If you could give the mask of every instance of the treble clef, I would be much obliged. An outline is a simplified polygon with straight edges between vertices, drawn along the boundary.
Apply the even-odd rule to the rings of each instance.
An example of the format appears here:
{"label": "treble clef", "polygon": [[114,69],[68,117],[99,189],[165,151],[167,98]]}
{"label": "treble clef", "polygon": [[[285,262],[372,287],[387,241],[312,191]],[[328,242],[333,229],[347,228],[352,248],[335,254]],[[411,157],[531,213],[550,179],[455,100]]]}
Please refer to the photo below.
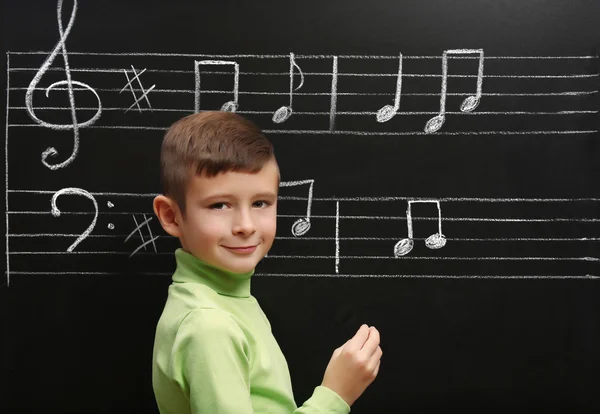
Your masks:
{"label": "treble clef", "polygon": [[[56,164],[51,164],[46,160],[50,156],[56,156],[59,152],[53,147],[47,148],[42,154],[42,163],[51,170],[56,170],[64,167],[68,165],[74,160],[77,155],[79,147],[79,128],[87,127],[93,125],[100,117],[102,110],[101,102],[100,98],[94,89],[85,83],[70,79],[71,75],[65,43],[74,23],[77,10],[77,0],[73,1],[73,9],[66,30],[63,29],[62,18],[62,8],[63,0],[58,0],[57,11],[57,16],[60,38],[51,53],[46,59],[30,83],[26,92],[26,104],[27,110],[31,118],[39,125],[55,130],[73,130],[74,138],[73,150],[71,156],[63,162]],[[66,80],[59,81],[52,84],[46,88],[46,97],[49,97],[50,91],[57,87],[67,85],[72,120],[72,124],[56,124],[47,122],[37,117],[34,110],[33,103],[33,93],[42,77],[52,64],[59,52],[59,49],[62,53],[66,76]],[[77,118],[73,86],[75,85],[88,90],[94,94],[97,100],[98,108],[94,116],[84,122],[78,122]]]}

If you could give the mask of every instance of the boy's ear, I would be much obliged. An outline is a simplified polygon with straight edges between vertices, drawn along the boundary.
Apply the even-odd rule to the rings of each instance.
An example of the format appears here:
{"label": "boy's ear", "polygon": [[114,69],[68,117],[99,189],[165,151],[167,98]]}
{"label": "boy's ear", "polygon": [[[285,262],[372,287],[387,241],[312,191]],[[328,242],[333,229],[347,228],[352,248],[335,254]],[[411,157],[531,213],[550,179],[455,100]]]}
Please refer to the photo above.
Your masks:
{"label": "boy's ear", "polygon": [[172,199],[163,195],[157,195],[153,201],[153,209],[161,225],[166,232],[171,235],[179,238],[181,235],[180,221],[181,217],[180,211],[176,202]]}

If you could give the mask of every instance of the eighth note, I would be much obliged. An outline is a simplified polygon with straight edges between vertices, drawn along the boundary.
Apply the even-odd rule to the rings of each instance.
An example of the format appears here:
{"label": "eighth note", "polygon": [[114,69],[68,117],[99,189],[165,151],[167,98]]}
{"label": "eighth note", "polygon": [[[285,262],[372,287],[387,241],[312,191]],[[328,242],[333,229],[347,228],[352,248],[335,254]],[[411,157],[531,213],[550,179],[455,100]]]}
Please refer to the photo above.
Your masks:
{"label": "eighth note", "polygon": [[313,195],[313,191],[314,179],[309,179],[300,181],[281,182],[279,187],[289,187],[310,184],[309,188],[308,195],[307,207],[306,216],[297,220],[292,226],[291,230],[293,235],[297,237],[305,234],[309,231],[311,226],[310,221]]}
{"label": "eighth note", "polygon": [[200,66],[207,65],[230,65],[234,66],[234,77],[233,100],[223,104],[220,110],[222,111],[235,113],[238,107],[239,83],[239,63],[232,61],[205,60],[201,61],[195,61],[195,113],[198,113],[200,109],[200,95],[201,91],[200,78]]}
{"label": "eighth note", "polygon": [[408,237],[397,242],[394,248],[394,253],[395,257],[405,256],[407,254],[414,248],[413,233],[413,229],[411,209],[413,203],[433,203],[437,205],[438,213],[438,232],[428,237],[425,241],[425,245],[430,249],[440,249],[446,245],[446,238],[442,232],[442,220],[440,202],[437,200],[409,200],[406,214],[407,220]]}
{"label": "eighth note", "polygon": [[[273,115],[272,119],[274,123],[282,123],[286,121],[292,114],[293,110],[292,104],[293,98],[293,92],[299,89],[303,86],[304,80],[304,76],[302,71],[295,61],[294,54],[290,52],[290,65],[289,74],[290,78],[289,97],[289,105],[280,107]],[[294,89],[294,68],[297,68],[301,78],[299,86]]]}
{"label": "eighth note", "polygon": [[[60,38],[51,53],[46,59],[28,86],[25,97],[26,108],[30,117],[38,124],[44,127],[56,130],[73,130],[74,139],[72,152],[69,158],[62,162],[57,164],[51,164],[46,161],[49,156],[56,156],[59,152],[53,147],[47,148],[42,154],[42,162],[48,169],[55,170],[67,166],[76,158],[79,147],[79,128],[81,128],[93,125],[100,117],[102,110],[101,100],[95,90],[87,84],[77,81],[71,79],[71,75],[65,43],[74,23],[77,9],[77,0],[74,0],[72,12],[66,30],[63,29],[62,18],[62,6],[63,0],[59,0],[57,7],[57,16]],[[44,121],[38,117],[35,113],[33,105],[33,94],[37,86],[41,79],[50,67],[61,49],[64,62],[66,80],[54,82],[46,88],[46,98],[54,88],[65,85],[68,92],[72,124],[56,124]],[[73,84],[76,85],[93,93],[97,100],[97,109],[95,114],[91,118],[84,122],[79,122],[77,118]]]}
{"label": "eighth note", "polygon": [[379,109],[376,115],[376,120],[381,123],[386,122],[393,118],[396,114],[399,109],[400,105],[401,92],[402,86],[402,65],[403,57],[400,52],[399,59],[399,67],[398,71],[396,89],[394,101],[394,105],[387,105]]}
{"label": "eighth note", "polygon": [[445,120],[445,115],[446,111],[445,107],[446,103],[448,70],[448,55],[467,54],[478,54],[479,58],[476,95],[467,96],[459,108],[463,112],[472,112],[479,105],[482,94],[482,90],[484,53],[482,49],[453,49],[444,51],[442,61],[442,76],[441,93],[439,114],[429,120],[423,130],[427,133],[433,133],[438,131],[442,126]]}

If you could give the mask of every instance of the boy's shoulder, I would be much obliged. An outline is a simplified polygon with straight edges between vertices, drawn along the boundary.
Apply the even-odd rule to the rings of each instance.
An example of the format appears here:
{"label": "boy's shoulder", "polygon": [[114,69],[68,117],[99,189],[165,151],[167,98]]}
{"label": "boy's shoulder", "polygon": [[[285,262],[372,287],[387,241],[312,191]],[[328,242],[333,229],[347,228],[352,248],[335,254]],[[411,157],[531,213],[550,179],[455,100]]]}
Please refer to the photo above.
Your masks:
{"label": "boy's shoulder", "polygon": [[[218,331],[222,325],[231,328],[240,324],[240,320],[224,301],[222,296],[209,287],[203,284],[188,282],[190,283],[173,283],[169,288],[169,294],[158,325],[164,324],[179,327],[184,323],[188,324],[192,322],[200,328],[201,324],[202,329]],[[252,297],[247,299],[256,300]]]}

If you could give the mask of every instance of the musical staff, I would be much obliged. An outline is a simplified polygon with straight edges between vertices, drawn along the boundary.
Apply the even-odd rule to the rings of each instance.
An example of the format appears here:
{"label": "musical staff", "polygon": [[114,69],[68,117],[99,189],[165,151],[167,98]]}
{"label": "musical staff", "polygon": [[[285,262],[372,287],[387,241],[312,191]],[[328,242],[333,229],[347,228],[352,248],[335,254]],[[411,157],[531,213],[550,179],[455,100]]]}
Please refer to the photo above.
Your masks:
{"label": "musical staff", "polygon": [[[595,56],[549,57],[485,56],[487,71],[483,72],[483,50],[452,49],[435,56],[331,56],[290,54],[286,55],[232,55],[226,60],[224,55],[175,55],[157,66],[157,60],[172,55],[150,54],[73,54],[88,57],[92,67],[68,69],[87,81],[84,86],[72,81],[73,105],[76,97],[92,90],[97,95],[98,106],[77,106],[77,112],[93,113],[91,120],[71,125],[52,123],[58,129],[75,129],[78,138],[78,128],[138,130],[164,130],[183,115],[206,109],[234,111],[264,124],[266,133],[297,135],[303,134],[387,136],[468,135],[564,135],[593,134],[598,130],[594,119],[598,110],[592,97],[596,95],[598,74],[589,71]],[[115,96],[123,90],[123,82],[115,77],[122,76],[124,69],[110,63],[113,57],[130,56],[134,61],[133,67],[145,67],[144,74],[151,74],[155,80],[152,94],[160,98],[152,107],[147,100],[146,88],[134,99],[143,98],[148,107],[135,107],[143,115],[135,119],[112,117],[101,123],[100,112],[125,112],[131,105],[121,106]],[[30,93],[47,90],[34,83],[28,88],[21,82],[38,72],[40,54],[36,52],[9,52],[13,63],[9,73],[13,80],[9,93],[15,96],[10,102],[23,102],[18,96],[25,87]],[[19,115],[9,128],[51,127],[49,123],[34,115],[28,121]],[[291,81],[291,89],[285,92],[275,89],[271,79],[285,77]],[[56,104],[35,107],[48,116],[70,109]],[[447,67],[450,60],[452,64],[478,62],[477,74],[472,73],[472,65],[458,66],[450,72]],[[381,71],[391,58],[398,63],[394,71]],[[49,66],[43,65],[44,73],[65,72],[63,68]],[[9,108],[13,112],[29,111],[27,100],[25,107],[15,104]],[[69,86],[65,83],[53,85],[54,91],[69,91]],[[392,97],[394,104],[381,106],[381,97]],[[285,62],[288,71],[280,71],[273,61]],[[415,129],[413,119],[428,125],[425,129]],[[389,78],[396,80],[396,91],[389,91]],[[111,87],[91,89],[88,84],[115,85]],[[450,91],[446,90],[449,79],[459,83]],[[402,67],[404,61],[411,61],[411,73]],[[421,87],[416,91],[409,85],[418,80]],[[194,89],[186,89],[189,79],[194,79]],[[287,97],[289,105],[281,106],[280,97]],[[522,128],[521,117],[527,117],[527,129]],[[371,86],[369,91],[359,86],[367,81]],[[189,94],[194,95],[194,107],[189,106]],[[448,102],[457,107],[455,111],[447,111]],[[469,91],[472,79],[476,82],[475,91]],[[109,105],[100,106],[100,96]],[[435,63],[442,60],[442,72]],[[243,109],[239,107],[240,96],[244,101]],[[484,80],[487,84],[485,93],[481,87]],[[460,115],[450,122],[446,117]],[[504,63],[511,62],[509,73]],[[360,121],[365,115],[373,120]],[[532,73],[532,67],[537,68],[539,74]],[[186,69],[192,61],[193,70]],[[232,84],[231,89],[220,87]],[[302,59],[302,70],[297,64]],[[291,117],[302,121],[292,122]],[[536,85],[544,85],[543,91]]]}
{"label": "musical staff", "polygon": [[[273,249],[263,261],[257,275],[366,277],[461,278],[596,278],[600,269],[600,217],[596,216],[600,205],[600,198],[564,199],[443,198],[436,200],[425,198],[397,197],[313,198],[312,203],[317,210],[311,213],[311,236],[297,237],[278,234]],[[26,257],[33,255],[53,255],[54,268],[37,267],[32,272],[60,271],[58,265],[72,270],[78,256],[114,256],[115,261],[103,261],[104,272],[119,272],[119,257],[128,258],[143,256],[141,271],[150,274],[166,267],[160,258],[171,254],[177,246],[177,239],[162,236],[166,233],[157,225],[151,230],[150,201],[157,194],[96,192],[88,194],[103,205],[107,199],[117,200],[119,206],[96,212],[77,210],[61,211],[62,223],[48,222],[49,210],[9,210],[12,225],[9,234],[11,268],[15,275],[27,273],[31,267]],[[390,224],[409,220],[408,216],[391,214],[401,203],[429,203],[446,205],[443,220],[450,236],[445,236],[452,246],[439,250],[414,247],[419,252],[414,255],[396,256],[389,247],[398,239],[398,226]],[[97,216],[97,224],[113,222],[118,232],[107,230],[105,225],[97,225],[73,251],[67,252],[68,239],[78,235],[59,231],[65,222],[89,222],[89,216]],[[309,198],[283,195],[280,199],[279,227],[286,228],[289,223],[304,219],[304,215],[287,213],[307,203]],[[10,196],[15,204],[39,205],[56,192],[32,190],[9,190]],[[419,231],[412,234],[412,240],[425,241],[432,222],[439,226],[441,213],[409,218],[419,222]],[[133,254],[127,247],[133,238],[141,242]],[[131,231],[131,215],[144,217],[144,221],[134,220],[135,228]],[[520,273],[520,263],[527,263],[528,274]],[[443,262],[446,273],[438,273],[437,262]],[[386,271],[379,276],[372,271],[385,265]],[[558,211],[572,213],[569,217],[555,216]],[[561,246],[561,256],[552,253],[557,245]],[[326,252],[333,243],[335,252],[329,256]],[[141,229],[146,226],[150,237],[141,234]],[[155,250],[142,250],[151,243]],[[92,271],[81,264],[81,272]],[[408,273],[408,269],[419,269],[419,273]],[[45,246],[45,250],[35,250],[36,245]],[[503,270],[498,269],[497,263],[503,263]],[[517,210],[524,216],[514,217]],[[144,211],[135,206],[147,206]],[[546,237],[534,236],[539,232]]]}

